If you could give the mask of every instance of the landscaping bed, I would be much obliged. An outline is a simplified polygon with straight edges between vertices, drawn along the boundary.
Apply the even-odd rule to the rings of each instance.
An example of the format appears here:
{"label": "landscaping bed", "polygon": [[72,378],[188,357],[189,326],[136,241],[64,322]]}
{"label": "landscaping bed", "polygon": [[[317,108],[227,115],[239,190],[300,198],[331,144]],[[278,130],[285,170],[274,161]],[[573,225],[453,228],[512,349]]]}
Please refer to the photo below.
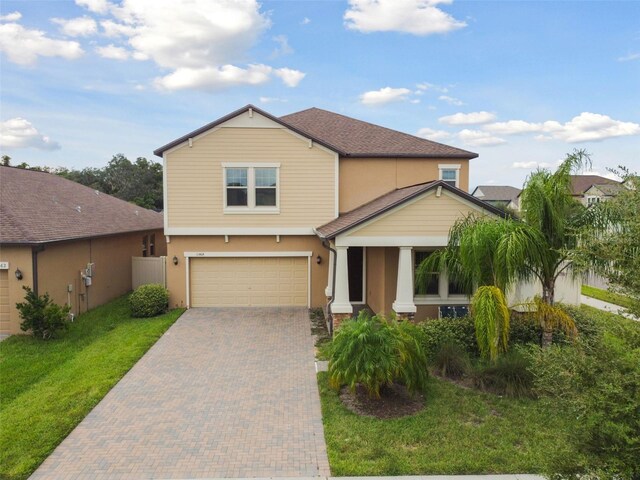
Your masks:
{"label": "landscaping bed", "polygon": [[56,447],[177,319],[184,310],[177,309],[153,318],[137,319],[131,317],[127,297],[124,296],[81,315],[70,325],[68,330],[52,340],[44,341],[27,336],[14,336],[0,343],[0,459],[0,478],[19,479],[28,477]]}

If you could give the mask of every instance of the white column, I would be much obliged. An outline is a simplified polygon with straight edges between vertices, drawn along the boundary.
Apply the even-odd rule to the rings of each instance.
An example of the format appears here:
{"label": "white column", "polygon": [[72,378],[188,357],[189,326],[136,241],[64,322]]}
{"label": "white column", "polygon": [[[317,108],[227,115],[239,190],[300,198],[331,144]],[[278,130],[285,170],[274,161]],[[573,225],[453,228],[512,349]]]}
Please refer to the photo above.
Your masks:
{"label": "white column", "polygon": [[336,271],[334,299],[333,303],[331,305],[331,313],[345,313],[349,314],[353,313],[353,309],[349,301],[349,293],[348,270],[347,253],[348,247],[341,246],[336,246]]}
{"label": "white column", "polygon": [[412,247],[399,247],[398,272],[397,278],[396,299],[392,306],[393,310],[397,313],[415,313],[417,310],[413,300],[414,293],[413,280],[414,275],[412,261]]}
{"label": "white column", "polygon": [[328,278],[327,285],[325,289],[325,293],[326,297],[333,297],[333,285],[334,259],[334,254],[332,250],[330,250],[329,253]]}

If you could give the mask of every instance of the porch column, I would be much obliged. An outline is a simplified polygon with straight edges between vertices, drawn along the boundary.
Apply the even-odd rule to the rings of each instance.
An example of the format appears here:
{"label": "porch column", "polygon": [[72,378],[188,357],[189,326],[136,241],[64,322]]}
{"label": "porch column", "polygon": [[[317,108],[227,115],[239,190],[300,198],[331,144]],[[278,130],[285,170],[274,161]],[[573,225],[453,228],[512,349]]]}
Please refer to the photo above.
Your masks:
{"label": "porch column", "polygon": [[412,261],[412,247],[399,247],[398,272],[397,279],[396,298],[392,306],[393,310],[398,314],[398,317],[410,318],[415,314],[417,310],[413,300],[414,293],[413,278],[414,275]]}
{"label": "porch column", "polygon": [[332,250],[330,250],[329,253],[328,278],[327,285],[325,289],[325,295],[328,299],[333,296],[333,285],[334,259],[334,254]]}
{"label": "porch column", "polygon": [[336,246],[336,269],[335,290],[332,295],[334,300],[331,306],[331,312],[334,322],[334,330],[338,326],[341,321],[351,316],[353,309],[350,303],[349,298],[348,266],[347,259],[347,253],[348,247],[340,246]]}

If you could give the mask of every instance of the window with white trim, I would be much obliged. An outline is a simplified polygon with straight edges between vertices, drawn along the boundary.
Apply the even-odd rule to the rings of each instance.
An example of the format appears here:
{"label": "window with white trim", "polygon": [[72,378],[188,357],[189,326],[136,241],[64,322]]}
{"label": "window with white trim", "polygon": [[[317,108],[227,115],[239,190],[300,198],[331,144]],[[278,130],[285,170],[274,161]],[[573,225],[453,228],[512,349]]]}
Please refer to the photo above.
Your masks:
{"label": "window with white trim", "polygon": [[414,250],[414,302],[417,304],[440,304],[445,302],[459,304],[468,304],[469,298],[462,288],[456,282],[450,281],[446,272],[442,273],[434,272],[428,277],[426,285],[418,285],[416,275],[418,267],[427,257],[433,253],[433,250]]}
{"label": "window with white trim", "polygon": [[448,164],[439,165],[439,179],[443,181],[452,186],[459,188],[459,179],[460,165],[456,164],[446,165]]}
{"label": "window with white trim", "polygon": [[224,213],[279,213],[279,164],[257,164],[223,164],[224,172]]}

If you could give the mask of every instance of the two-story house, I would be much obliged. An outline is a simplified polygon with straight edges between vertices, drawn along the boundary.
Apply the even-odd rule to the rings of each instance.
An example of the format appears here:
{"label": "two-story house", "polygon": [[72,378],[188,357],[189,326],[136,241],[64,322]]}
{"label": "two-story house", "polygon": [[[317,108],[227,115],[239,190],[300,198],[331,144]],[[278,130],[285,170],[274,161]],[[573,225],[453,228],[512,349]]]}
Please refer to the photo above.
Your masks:
{"label": "two-story house", "polygon": [[322,307],[328,303],[335,322],[351,315],[355,306],[365,304],[376,313],[395,312],[401,316],[437,317],[441,305],[465,305],[470,300],[441,274],[421,296],[414,289],[414,267],[431,252],[447,244],[449,230],[456,220],[470,213],[502,215],[499,210],[468,194],[469,163],[477,154],[320,109],[313,108],[277,118],[251,104],[198,129],[154,151],[164,161],[164,227],[168,245],[167,282],[172,304],[189,307],[212,306],[293,306]]}

